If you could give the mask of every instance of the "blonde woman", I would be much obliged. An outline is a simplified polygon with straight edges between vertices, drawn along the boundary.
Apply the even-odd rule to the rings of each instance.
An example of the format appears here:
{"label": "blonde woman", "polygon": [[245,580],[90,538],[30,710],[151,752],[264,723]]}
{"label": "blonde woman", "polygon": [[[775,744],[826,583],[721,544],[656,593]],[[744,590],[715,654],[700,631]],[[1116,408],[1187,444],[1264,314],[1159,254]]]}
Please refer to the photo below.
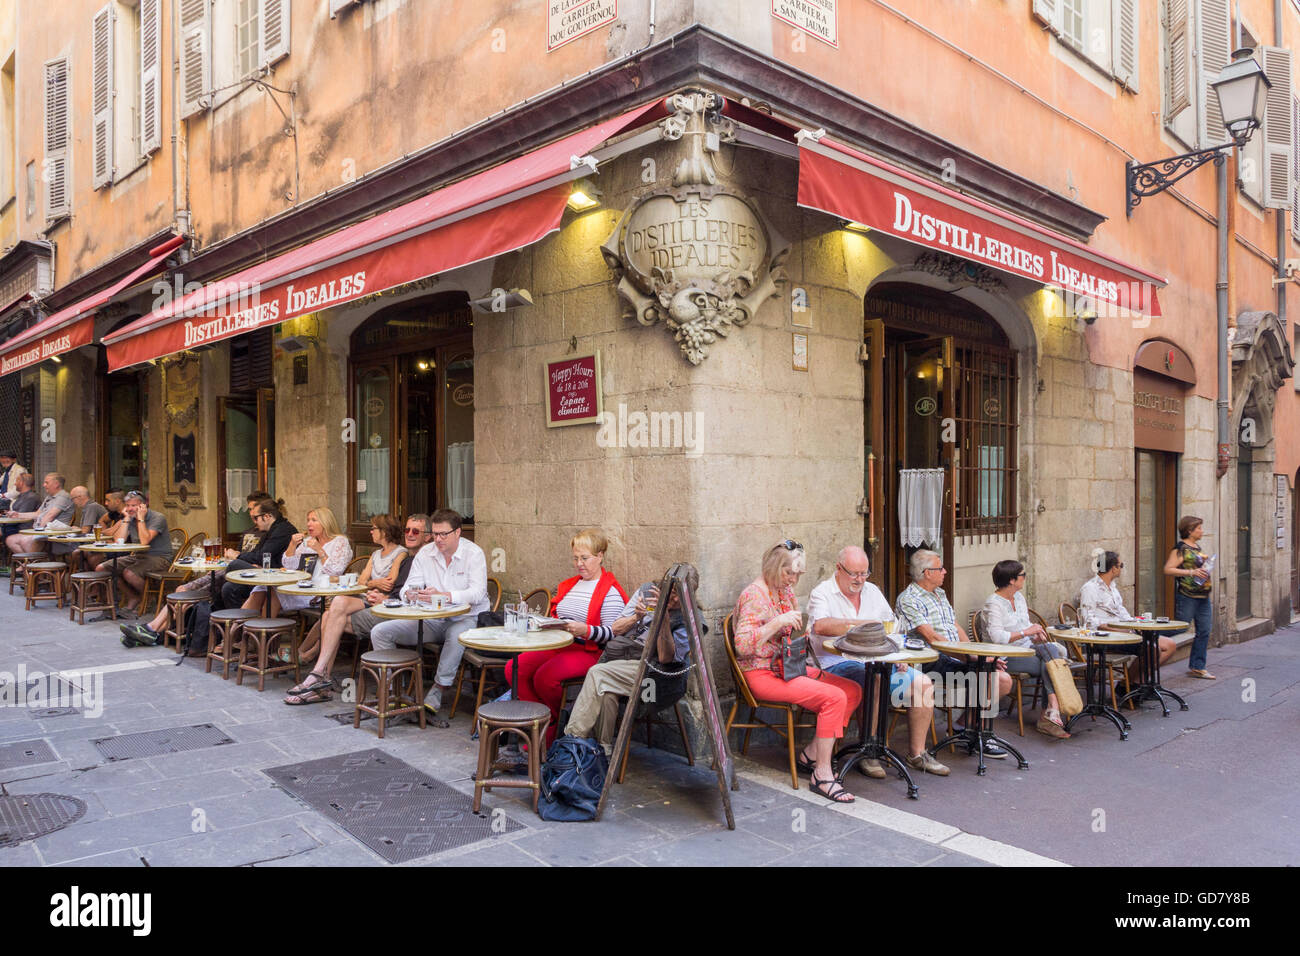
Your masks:
{"label": "blonde woman", "polygon": [[[328,507],[320,507],[308,512],[306,536],[300,532],[293,534],[284,553],[283,567],[288,570],[304,570],[311,572],[310,585],[316,586],[326,582],[329,576],[343,575],[353,555],[351,544],[341,532],[335,514]],[[275,591],[267,611],[269,617],[277,617],[281,610],[290,611],[306,607],[312,598],[299,595],[281,595]],[[255,588],[243,606],[261,612],[265,604],[266,587],[260,586]]]}

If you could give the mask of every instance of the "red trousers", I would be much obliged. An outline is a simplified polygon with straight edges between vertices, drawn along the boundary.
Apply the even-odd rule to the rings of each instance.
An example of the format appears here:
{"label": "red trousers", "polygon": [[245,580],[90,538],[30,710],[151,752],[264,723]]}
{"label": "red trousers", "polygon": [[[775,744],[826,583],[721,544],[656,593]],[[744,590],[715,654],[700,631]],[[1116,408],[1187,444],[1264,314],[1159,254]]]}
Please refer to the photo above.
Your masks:
{"label": "red trousers", "polygon": [[798,677],[788,682],[765,668],[744,671],[749,688],[756,699],[797,704],[817,714],[816,738],[839,738],[862,701],[862,686],[857,682],[810,667],[805,677]]}
{"label": "red trousers", "polygon": [[[541,702],[551,710],[551,722],[546,733],[546,741],[548,745],[555,739],[562,696],[561,682],[573,678],[582,678],[597,662],[601,654],[599,646],[573,644],[557,650],[527,652],[519,656],[518,699]],[[514,687],[511,662],[506,665],[506,677]]]}

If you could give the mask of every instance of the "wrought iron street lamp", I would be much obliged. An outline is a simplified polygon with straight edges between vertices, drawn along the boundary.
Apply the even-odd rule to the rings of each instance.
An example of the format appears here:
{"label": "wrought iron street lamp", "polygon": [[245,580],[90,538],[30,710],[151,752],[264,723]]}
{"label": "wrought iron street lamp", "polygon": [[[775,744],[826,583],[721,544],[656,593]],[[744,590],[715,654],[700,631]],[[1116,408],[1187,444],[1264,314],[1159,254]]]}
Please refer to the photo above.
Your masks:
{"label": "wrought iron street lamp", "polygon": [[1215,147],[1191,152],[1145,164],[1128,163],[1126,169],[1126,196],[1128,217],[1143,198],[1160,193],[1199,167],[1212,160],[1216,166],[1222,165],[1228,150],[1244,146],[1263,120],[1269,82],[1250,47],[1236,50],[1231,61],[1211,84],[1220,106],[1220,114],[1232,141]]}

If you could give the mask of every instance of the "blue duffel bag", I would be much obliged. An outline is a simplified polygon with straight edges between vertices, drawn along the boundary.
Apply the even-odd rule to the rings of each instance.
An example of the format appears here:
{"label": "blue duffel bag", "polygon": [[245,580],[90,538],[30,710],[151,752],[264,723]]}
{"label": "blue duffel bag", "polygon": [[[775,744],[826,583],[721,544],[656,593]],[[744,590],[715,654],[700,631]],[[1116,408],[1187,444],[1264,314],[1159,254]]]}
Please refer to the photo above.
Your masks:
{"label": "blue duffel bag", "polygon": [[598,742],[592,738],[561,737],[553,743],[541,768],[541,790],[537,813],[542,819],[568,822],[594,820],[608,768],[608,760]]}

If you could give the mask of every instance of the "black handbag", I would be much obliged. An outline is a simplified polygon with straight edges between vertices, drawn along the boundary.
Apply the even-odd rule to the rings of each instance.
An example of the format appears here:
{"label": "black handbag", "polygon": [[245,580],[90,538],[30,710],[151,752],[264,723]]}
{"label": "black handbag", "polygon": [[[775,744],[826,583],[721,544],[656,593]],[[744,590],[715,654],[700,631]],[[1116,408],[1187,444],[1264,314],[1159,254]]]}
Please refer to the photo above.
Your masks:
{"label": "black handbag", "polygon": [[777,639],[776,652],[772,660],[771,670],[785,681],[789,681],[807,674],[807,668],[809,664],[820,669],[818,660],[812,648],[808,632],[808,617],[805,612],[797,637],[795,633]]}

